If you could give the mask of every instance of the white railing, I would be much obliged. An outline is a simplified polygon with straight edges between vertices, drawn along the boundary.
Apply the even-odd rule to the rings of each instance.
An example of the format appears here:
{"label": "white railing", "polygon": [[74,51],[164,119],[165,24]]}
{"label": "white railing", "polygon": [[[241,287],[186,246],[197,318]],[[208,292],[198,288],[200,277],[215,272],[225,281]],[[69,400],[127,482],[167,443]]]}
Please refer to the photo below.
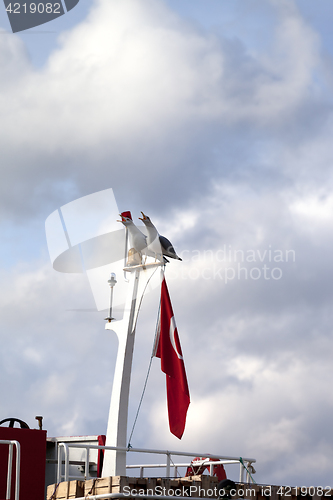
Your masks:
{"label": "white railing", "polygon": [[6,500],[9,500],[11,496],[12,472],[13,466],[13,449],[15,445],[16,451],[16,467],[15,472],[16,470],[15,477],[15,500],[19,500],[20,478],[20,443],[15,440],[0,440],[0,445],[9,445],[8,456],[7,480],[6,495]]}
{"label": "white railing", "polygon": [[[176,464],[171,460],[171,456],[208,457],[206,465],[210,467],[210,475],[213,475],[213,466],[220,464],[240,464],[240,471],[239,482],[244,483],[244,474],[246,470],[246,482],[250,482],[250,478],[249,469],[252,469],[252,464],[257,461],[253,458],[232,457],[228,456],[222,457],[219,455],[200,453],[172,451],[166,450],[158,450],[134,448],[127,448],[87,444],[67,443],[58,443],[57,472],[57,482],[66,481],[70,479],[82,479],[82,476],[74,476],[69,474],[69,467],[70,463],[69,456],[69,449],[74,448],[85,449],[85,459],[83,463],[85,474],[85,480],[93,477],[89,475],[90,455],[90,450],[117,450],[121,451],[142,453],[166,455],[166,464],[149,464],[127,465],[126,469],[140,469],[140,477],[143,477],[143,470],[149,468],[166,468],[166,477],[171,477],[170,473],[172,466],[174,469],[174,477],[177,477],[178,467],[189,467],[191,463],[186,463]],[[62,466],[64,460],[64,473],[62,473]],[[213,461],[208,459],[216,459]]]}
{"label": "white railing", "polygon": [[[214,466],[218,465],[237,464],[241,464],[241,472],[245,470],[239,459],[228,459],[230,460],[225,459],[215,460],[213,461],[209,459],[193,465],[193,468],[200,468],[205,466],[209,467],[210,475],[213,476],[214,474]],[[167,468],[167,464],[139,464],[135,465],[127,465],[125,469],[140,469],[140,478],[144,478],[144,470],[150,468]],[[189,461],[185,463],[174,463],[170,466],[174,468],[174,473],[173,477],[177,479],[178,473],[178,468],[183,467],[187,468],[190,467]],[[243,479],[243,474],[239,481],[242,482]],[[192,454],[189,456],[193,456]],[[183,455],[182,453],[179,454]],[[208,456],[211,457],[211,455]],[[195,473],[192,474],[195,475]]]}

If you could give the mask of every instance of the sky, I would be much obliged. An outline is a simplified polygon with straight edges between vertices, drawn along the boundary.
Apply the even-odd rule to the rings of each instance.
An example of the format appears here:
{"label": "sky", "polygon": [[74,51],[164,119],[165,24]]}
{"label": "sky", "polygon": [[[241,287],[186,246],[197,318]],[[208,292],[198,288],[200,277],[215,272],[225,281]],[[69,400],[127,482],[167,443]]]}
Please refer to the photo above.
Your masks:
{"label": "sky", "polygon": [[[332,298],[333,267],[331,263],[333,199],[332,190],[333,76],[332,1],[298,0],[83,0],[68,14],[40,27],[13,35],[4,8],[0,6],[0,121],[1,179],[0,189],[1,259],[0,317],[1,351],[1,418],[16,416],[36,428],[35,415],[43,415],[48,436],[105,434],[117,347],[116,336],[104,329],[105,310],[99,310],[87,275],[54,271],[46,241],[45,222],[52,213],[76,200],[112,188],[119,211],[130,210],[136,222],[141,210],[149,215],[161,234],[169,238],[183,260],[168,263],[166,275],[183,351],[191,397],[185,433],[181,441],[168,432],[165,379],[155,358],[132,441],[134,447],[185,450],[255,458],[257,483],[332,487],[333,437],[331,427],[333,408],[332,375],[333,325]],[[132,426],[148,367],[156,325],[158,287],[145,296],[137,325],[128,424]],[[237,480],[238,470],[229,474]]]}

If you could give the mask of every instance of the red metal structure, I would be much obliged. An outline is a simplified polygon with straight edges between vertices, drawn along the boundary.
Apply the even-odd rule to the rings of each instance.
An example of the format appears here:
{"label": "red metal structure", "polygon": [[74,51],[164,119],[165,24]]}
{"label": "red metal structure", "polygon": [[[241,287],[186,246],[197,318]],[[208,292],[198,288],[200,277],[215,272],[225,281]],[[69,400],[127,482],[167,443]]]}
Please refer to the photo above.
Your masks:
{"label": "red metal structure", "polygon": [[[0,440],[14,440],[19,442],[21,446],[20,489],[20,500],[44,500],[45,496],[45,475],[46,453],[46,431],[24,428],[4,427],[0,426]],[[7,474],[8,470],[8,455],[9,445],[0,445],[0,500],[6,499]],[[15,455],[13,461],[11,496],[11,500],[14,500],[15,496],[14,488],[16,475],[15,464]]]}
{"label": "red metal structure", "polygon": [[[216,459],[211,458],[207,457],[197,457],[192,460],[190,465],[187,469],[186,473],[186,477],[196,475],[202,475],[205,470],[210,470],[210,466],[209,462],[216,462]],[[219,482],[220,481],[227,478],[225,470],[223,464],[217,464],[213,466],[213,475],[218,477]]]}

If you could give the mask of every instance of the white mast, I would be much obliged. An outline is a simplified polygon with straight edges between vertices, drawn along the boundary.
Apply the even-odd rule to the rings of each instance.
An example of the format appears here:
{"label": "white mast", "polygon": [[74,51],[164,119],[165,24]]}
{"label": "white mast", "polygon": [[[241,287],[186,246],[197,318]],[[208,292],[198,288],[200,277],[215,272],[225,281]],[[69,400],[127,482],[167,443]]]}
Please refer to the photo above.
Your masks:
{"label": "white mast", "polygon": [[[112,330],[117,334],[119,342],[114,377],[108,422],[106,438],[106,446],[114,446],[127,448],[127,430],[128,408],[129,393],[136,323],[139,310],[144,292],[148,282],[158,266],[164,265],[159,261],[143,265],[137,265],[130,267],[126,267],[125,270],[131,272],[128,291],[123,319],[119,321],[109,321],[105,326],[106,329]],[[118,451],[105,450],[102,474],[102,477],[120,475],[126,476],[126,451]],[[111,283],[111,294],[113,291]]]}

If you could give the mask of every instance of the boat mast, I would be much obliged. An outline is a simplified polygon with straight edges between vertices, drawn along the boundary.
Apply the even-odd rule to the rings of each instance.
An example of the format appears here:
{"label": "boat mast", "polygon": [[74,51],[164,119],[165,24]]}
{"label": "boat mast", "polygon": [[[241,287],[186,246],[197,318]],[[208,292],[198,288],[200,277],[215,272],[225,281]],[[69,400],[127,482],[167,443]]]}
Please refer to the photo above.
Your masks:
{"label": "boat mast", "polygon": [[[123,319],[115,322],[111,317],[111,312],[105,327],[106,329],[114,331],[118,337],[118,348],[109,414],[106,438],[106,446],[122,447],[125,450],[105,450],[102,473],[102,477],[111,476],[126,475],[127,422],[128,418],[128,407],[130,383],[134,343],[136,322],[142,298],[148,282],[158,266],[164,265],[159,261],[150,264],[125,267],[125,271],[130,273],[129,287],[126,300]],[[110,282],[112,279],[112,275],[109,283],[111,287],[111,294],[113,294],[113,287]],[[109,309],[112,310],[112,302]]]}

